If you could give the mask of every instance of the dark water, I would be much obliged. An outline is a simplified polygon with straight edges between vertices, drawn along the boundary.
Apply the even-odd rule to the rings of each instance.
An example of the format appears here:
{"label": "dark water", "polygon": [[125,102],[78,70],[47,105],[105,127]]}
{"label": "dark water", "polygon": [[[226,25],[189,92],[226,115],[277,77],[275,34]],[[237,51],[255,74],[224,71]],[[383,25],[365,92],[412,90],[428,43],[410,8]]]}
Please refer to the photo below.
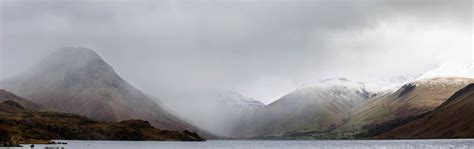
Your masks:
{"label": "dark water", "polygon": [[[64,149],[162,149],[160,148],[169,149],[178,149],[182,148],[187,149],[197,149],[201,148],[218,149],[224,148],[243,149],[249,149],[256,148],[269,149],[273,148],[284,149],[288,148],[309,149],[369,149],[373,148],[388,149],[452,149],[456,148],[463,149],[474,149],[474,139],[449,139],[447,140],[385,140],[381,141],[369,140],[338,140],[316,141],[305,141],[283,140],[277,141],[273,140],[269,141],[257,140],[212,140],[204,142],[171,142],[149,141],[59,141],[62,142],[67,142],[67,145],[35,145],[35,149],[58,148],[64,147]],[[25,148],[30,149],[30,145],[25,145]]]}

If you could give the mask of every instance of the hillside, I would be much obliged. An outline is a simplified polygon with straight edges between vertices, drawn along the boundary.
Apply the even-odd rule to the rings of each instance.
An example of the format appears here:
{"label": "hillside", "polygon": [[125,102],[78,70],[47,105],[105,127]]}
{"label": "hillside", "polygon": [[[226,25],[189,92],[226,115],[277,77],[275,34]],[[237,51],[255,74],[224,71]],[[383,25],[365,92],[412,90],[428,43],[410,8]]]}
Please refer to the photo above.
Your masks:
{"label": "hillside", "polygon": [[[12,100],[0,101],[0,142],[11,142],[15,144],[26,143],[44,143],[54,139],[77,140],[170,140],[193,141],[199,141],[203,140],[198,134],[188,131],[173,131],[157,129],[150,125],[147,121],[139,120],[129,120],[118,122],[101,122],[92,120],[83,116],[68,113],[45,111],[35,111],[26,107]],[[5,95],[11,96],[13,94],[6,92],[0,93],[1,100],[4,100]]]}
{"label": "hillside", "polygon": [[474,138],[474,84],[471,84],[466,87],[458,91],[440,106],[419,118],[379,136],[374,137],[380,139],[411,139],[428,138],[432,139],[434,138],[438,139],[445,138]]}
{"label": "hillside", "polygon": [[2,89],[0,89],[0,102],[11,101],[15,101],[13,102],[17,103],[26,109],[29,110],[37,111],[38,110],[45,110],[46,108],[42,106],[38,105],[38,104],[24,98],[18,96],[12,93]]}

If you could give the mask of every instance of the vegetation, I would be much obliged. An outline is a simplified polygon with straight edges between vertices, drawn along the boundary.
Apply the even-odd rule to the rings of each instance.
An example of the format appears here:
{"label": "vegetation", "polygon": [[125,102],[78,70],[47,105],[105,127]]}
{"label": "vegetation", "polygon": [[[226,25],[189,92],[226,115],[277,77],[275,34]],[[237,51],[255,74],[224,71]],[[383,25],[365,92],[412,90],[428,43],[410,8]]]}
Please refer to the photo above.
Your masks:
{"label": "vegetation", "polygon": [[419,115],[407,117],[408,118],[401,118],[384,122],[377,124],[367,125],[362,127],[363,129],[367,129],[367,131],[356,135],[353,137],[360,139],[364,139],[373,137],[387,132],[393,129],[403,125],[417,119],[421,117],[426,114],[419,114]]}

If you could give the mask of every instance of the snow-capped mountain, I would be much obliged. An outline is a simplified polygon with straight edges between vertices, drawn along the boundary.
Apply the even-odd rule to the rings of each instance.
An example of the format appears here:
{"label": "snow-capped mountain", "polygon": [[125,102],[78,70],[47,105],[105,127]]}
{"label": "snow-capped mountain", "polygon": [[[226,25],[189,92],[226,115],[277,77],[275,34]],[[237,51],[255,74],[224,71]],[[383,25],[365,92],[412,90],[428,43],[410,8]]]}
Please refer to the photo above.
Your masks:
{"label": "snow-capped mountain", "polygon": [[421,80],[437,78],[460,77],[458,78],[474,78],[474,67],[465,65],[442,65],[438,67],[437,68],[424,73],[416,77],[416,80]]}
{"label": "snow-capped mountain", "polygon": [[250,113],[265,106],[263,103],[254,99],[245,97],[238,93],[228,91],[230,92],[224,92],[218,95],[218,99],[221,103],[222,105],[228,107],[230,111],[231,110],[236,113]]}
{"label": "snow-capped mountain", "polygon": [[253,116],[250,122],[243,124],[239,135],[243,137],[268,136],[281,136],[296,133],[306,132],[325,131],[333,128],[342,123],[347,115],[347,112],[369,98],[370,94],[366,91],[363,83],[358,82],[354,82],[344,78],[337,78],[335,79],[330,79],[306,85],[284,96],[267,106],[257,111]]}

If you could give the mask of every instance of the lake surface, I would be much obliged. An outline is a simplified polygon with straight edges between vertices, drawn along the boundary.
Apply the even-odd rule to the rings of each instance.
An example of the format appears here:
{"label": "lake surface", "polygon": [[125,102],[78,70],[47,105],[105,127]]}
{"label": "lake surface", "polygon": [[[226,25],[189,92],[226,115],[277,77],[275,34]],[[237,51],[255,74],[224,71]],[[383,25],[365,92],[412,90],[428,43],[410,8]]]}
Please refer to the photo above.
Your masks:
{"label": "lake surface", "polygon": [[[269,149],[273,148],[282,149],[290,148],[307,149],[368,149],[372,148],[391,149],[451,149],[455,148],[464,149],[474,149],[474,139],[450,139],[448,140],[336,140],[314,141],[275,140],[212,140],[204,142],[175,142],[147,141],[80,141],[62,140],[59,142],[67,142],[67,145],[35,145],[34,149],[46,149],[50,147],[53,149],[64,147],[64,149],[88,149],[92,148],[103,149],[169,149],[179,148],[190,149],[208,148],[213,149],[229,148],[240,149],[249,149],[256,148]],[[23,148],[31,149],[29,145],[25,145]]]}

